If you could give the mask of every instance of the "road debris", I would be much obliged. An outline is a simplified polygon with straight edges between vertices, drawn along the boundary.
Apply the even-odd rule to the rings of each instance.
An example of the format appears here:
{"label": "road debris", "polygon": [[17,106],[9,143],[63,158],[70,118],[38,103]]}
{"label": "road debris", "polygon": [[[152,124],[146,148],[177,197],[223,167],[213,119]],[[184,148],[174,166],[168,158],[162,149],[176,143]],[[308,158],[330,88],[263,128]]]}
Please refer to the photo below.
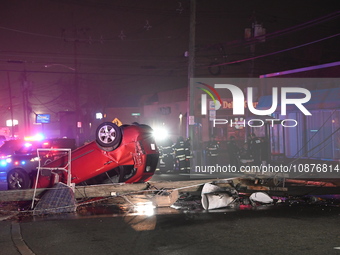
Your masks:
{"label": "road debris", "polygon": [[76,211],[76,203],[74,193],[70,187],[63,183],[58,183],[54,185],[53,189],[48,190],[41,198],[36,205],[33,211],[33,215],[55,214],[56,213],[71,213]]}
{"label": "road debris", "polygon": [[[14,201],[8,202],[10,196],[5,197],[7,201],[0,201],[0,220],[7,220],[17,219],[21,217],[39,217],[45,214],[58,215],[69,213],[80,216],[100,215],[107,214],[113,215],[138,214],[178,213],[189,212],[193,213],[200,212],[215,212],[220,209],[227,210],[247,210],[285,206],[319,206],[340,207],[340,195],[339,185],[331,185],[326,182],[298,181],[285,182],[282,190],[277,188],[270,180],[266,179],[259,181],[254,178],[230,178],[224,179],[196,180],[172,182],[154,182],[139,184],[125,184],[99,185],[80,187],[84,191],[79,193],[76,186],[75,191],[63,184],[60,188],[42,190],[34,201],[35,205],[34,211],[29,205],[30,201],[26,199],[20,202]],[[19,192],[12,197],[16,198],[24,192]],[[58,202],[59,196],[63,198]],[[90,190],[89,195],[85,192]]]}

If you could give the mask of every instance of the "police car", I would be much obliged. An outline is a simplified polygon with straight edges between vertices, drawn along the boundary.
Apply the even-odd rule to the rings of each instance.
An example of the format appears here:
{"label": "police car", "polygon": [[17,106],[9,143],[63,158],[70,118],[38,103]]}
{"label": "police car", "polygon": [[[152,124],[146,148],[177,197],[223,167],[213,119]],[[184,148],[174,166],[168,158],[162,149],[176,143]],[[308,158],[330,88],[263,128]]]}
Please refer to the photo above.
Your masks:
{"label": "police car", "polygon": [[76,147],[75,139],[61,138],[55,138],[53,139],[36,140],[28,139],[19,139],[6,141],[3,146],[0,147],[0,189],[26,189],[31,187],[32,183],[33,177],[39,164],[43,165],[61,156],[60,152],[52,150],[38,158],[37,151],[38,148],[66,148],[75,149]]}

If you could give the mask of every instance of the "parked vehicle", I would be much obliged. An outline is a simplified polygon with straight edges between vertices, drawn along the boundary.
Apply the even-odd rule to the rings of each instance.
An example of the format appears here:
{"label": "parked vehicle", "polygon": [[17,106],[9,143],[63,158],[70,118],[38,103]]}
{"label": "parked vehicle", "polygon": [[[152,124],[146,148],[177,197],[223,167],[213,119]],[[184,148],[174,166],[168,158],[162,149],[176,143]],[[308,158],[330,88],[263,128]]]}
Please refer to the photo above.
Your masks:
{"label": "parked vehicle", "polygon": [[51,150],[38,158],[37,151],[38,148],[66,148],[75,149],[75,139],[59,138],[54,139],[45,139],[41,141],[26,141],[21,139],[8,141],[0,148],[2,155],[0,161],[0,182],[1,186],[7,186],[7,189],[26,189],[31,187],[33,178],[40,160],[40,164],[43,165],[63,155],[58,151]]}
{"label": "parked vehicle", "polygon": [[5,136],[4,135],[0,135],[0,145],[1,147],[6,140],[7,140]]}
{"label": "parked vehicle", "polygon": [[16,139],[18,140],[9,140],[3,141],[3,143],[1,147],[0,148],[0,158],[5,158],[11,155],[12,155],[24,145],[25,141],[21,139]]}
{"label": "parked vehicle", "polygon": [[[149,126],[136,123],[132,125],[123,125],[119,127],[113,123],[109,122],[105,122],[98,126],[95,140],[83,146],[78,148],[71,153],[71,182],[78,185],[85,183],[92,184],[102,183],[107,181],[131,183],[148,181],[154,174],[158,162],[159,154],[152,134],[152,130]],[[55,184],[56,180],[67,183],[67,171],[59,168],[65,167],[68,163],[68,158],[66,155],[43,166],[54,170],[42,171],[38,178],[38,187],[51,187]]]}

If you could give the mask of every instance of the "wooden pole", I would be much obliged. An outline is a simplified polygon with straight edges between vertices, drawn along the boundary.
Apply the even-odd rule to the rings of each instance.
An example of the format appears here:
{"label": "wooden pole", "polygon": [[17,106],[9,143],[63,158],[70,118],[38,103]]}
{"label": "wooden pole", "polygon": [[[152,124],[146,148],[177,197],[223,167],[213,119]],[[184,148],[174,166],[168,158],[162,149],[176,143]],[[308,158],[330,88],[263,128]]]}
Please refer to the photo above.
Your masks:
{"label": "wooden pole", "polygon": [[7,73],[8,86],[9,92],[10,103],[10,107],[11,123],[12,121],[11,126],[11,137],[14,138],[14,122],[13,111],[12,94],[10,78],[9,73],[8,71]]}
{"label": "wooden pole", "polygon": [[195,64],[195,44],[196,12],[196,0],[191,0],[190,5],[190,26],[189,41],[188,72],[188,82],[187,103],[187,137],[193,138],[192,136],[193,132],[191,126],[190,128],[189,118],[194,115],[193,114],[193,107],[190,107],[190,99],[192,99],[193,93],[193,92],[190,87],[191,87],[191,79],[194,78]]}

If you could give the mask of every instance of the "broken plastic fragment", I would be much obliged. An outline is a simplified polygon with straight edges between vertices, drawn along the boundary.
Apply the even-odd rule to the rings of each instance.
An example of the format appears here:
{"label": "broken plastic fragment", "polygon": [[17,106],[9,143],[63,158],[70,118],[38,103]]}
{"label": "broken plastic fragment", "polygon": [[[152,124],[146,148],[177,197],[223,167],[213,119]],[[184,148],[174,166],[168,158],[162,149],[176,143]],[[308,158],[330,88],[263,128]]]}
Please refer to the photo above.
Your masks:
{"label": "broken plastic fragment", "polygon": [[201,198],[202,205],[205,210],[221,208],[226,207],[235,200],[234,199],[234,198],[230,196],[231,195],[226,192],[226,190],[218,186],[209,183],[205,183],[203,187],[201,194],[202,196],[202,200]]}
{"label": "broken plastic fragment", "polygon": [[251,193],[250,199],[251,201],[263,203],[272,203],[273,201],[273,200],[268,194],[261,192],[256,192],[252,194]]}

